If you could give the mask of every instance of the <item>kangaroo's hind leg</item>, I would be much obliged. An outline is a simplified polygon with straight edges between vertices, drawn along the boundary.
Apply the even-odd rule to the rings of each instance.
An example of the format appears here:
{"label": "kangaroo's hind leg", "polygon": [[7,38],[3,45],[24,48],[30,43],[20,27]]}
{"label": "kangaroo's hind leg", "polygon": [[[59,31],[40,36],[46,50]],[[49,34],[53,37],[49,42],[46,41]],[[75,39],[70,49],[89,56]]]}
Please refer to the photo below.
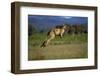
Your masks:
{"label": "kangaroo's hind leg", "polygon": [[49,44],[51,40],[55,38],[55,35],[52,35],[50,36],[45,40],[41,46],[41,47],[45,47]]}

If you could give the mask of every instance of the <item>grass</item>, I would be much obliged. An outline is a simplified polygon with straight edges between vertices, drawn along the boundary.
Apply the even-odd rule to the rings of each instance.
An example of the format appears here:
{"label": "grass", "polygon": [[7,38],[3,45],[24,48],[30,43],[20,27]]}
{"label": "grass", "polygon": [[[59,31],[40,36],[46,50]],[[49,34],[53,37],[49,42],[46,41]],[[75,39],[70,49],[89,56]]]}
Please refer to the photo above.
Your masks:
{"label": "grass", "polygon": [[[70,34],[67,34],[66,36],[65,34],[63,38],[61,38],[58,36],[54,37],[56,38],[50,42],[50,45],[54,45],[65,44],[69,44],[73,43],[71,44],[82,43],[87,42],[87,34],[82,34],[74,35],[74,36]],[[33,46],[31,47],[36,46],[40,46],[42,43],[46,38],[46,34],[44,33],[40,34],[42,33],[37,33],[29,37],[28,42],[29,40],[29,46]]]}
{"label": "grass", "polygon": [[48,46],[44,48],[42,48],[40,47],[43,42],[46,38],[46,33],[37,33],[33,35],[28,38],[28,60],[41,60],[56,59],[69,59],[82,58],[86,58],[88,57],[87,52],[88,54],[87,49],[87,34],[79,34],[72,36],[74,35],[68,34],[64,35],[64,36],[65,37],[61,38],[58,36],[53,40],[50,42],[49,46]]}

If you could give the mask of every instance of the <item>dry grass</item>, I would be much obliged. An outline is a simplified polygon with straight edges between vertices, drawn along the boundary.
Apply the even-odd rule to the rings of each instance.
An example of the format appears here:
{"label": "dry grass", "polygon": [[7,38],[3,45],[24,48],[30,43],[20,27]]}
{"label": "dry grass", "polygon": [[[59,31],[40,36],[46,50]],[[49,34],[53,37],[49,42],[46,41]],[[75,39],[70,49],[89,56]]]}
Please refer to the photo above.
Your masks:
{"label": "dry grass", "polygon": [[28,57],[29,59],[27,60],[43,60],[58,59],[68,59],[83,58],[87,58],[88,57],[87,53],[88,55],[87,47],[87,43],[82,43],[78,44],[70,44],[56,45],[50,45],[44,48],[39,48],[41,47],[36,48],[38,47],[33,48],[29,48]]}

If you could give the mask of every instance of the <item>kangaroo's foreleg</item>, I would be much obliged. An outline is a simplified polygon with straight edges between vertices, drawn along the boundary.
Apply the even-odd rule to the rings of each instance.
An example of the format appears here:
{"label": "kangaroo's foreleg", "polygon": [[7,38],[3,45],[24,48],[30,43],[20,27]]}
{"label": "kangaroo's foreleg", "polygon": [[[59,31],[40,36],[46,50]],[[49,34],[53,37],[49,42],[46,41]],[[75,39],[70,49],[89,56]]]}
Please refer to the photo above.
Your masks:
{"label": "kangaroo's foreleg", "polygon": [[65,30],[63,28],[60,32],[60,37],[62,38],[64,34]]}
{"label": "kangaroo's foreleg", "polygon": [[60,34],[61,39],[63,36],[63,34]]}

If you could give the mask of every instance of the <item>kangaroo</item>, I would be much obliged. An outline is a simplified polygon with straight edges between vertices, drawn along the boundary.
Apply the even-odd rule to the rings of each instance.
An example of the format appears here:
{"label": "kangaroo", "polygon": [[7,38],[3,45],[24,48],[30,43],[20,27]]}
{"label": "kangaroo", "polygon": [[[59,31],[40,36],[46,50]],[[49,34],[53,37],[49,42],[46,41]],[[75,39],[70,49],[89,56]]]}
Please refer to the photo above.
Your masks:
{"label": "kangaroo", "polygon": [[69,26],[64,24],[61,26],[56,26],[50,30],[47,34],[47,39],[42,43],[41,47],[46,47],[50,42],[52,40],[56,37],[54,36],[60,36],[62,38],[64,34],[65,30],[67,30],[68,32]]}

